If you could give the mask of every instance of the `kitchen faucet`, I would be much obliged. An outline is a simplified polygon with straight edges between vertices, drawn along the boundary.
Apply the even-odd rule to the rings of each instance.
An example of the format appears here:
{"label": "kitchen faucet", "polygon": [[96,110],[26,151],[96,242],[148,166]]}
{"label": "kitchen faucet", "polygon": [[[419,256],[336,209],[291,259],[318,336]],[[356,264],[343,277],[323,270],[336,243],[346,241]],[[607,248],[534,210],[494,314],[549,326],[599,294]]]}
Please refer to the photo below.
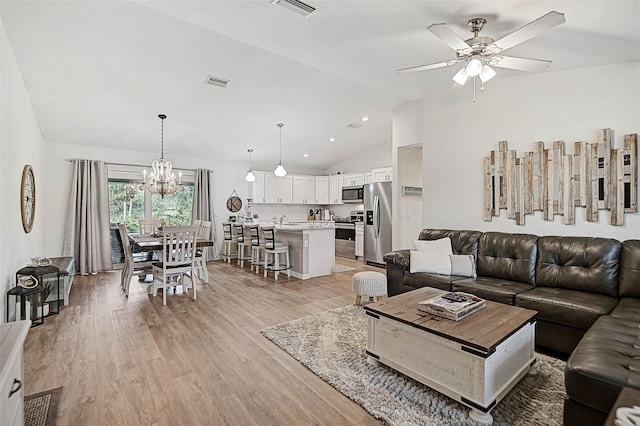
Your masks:
{"label": "kitchen faucet", "polygon": [[286,214],[284,214],[280,217],[279,222],[281,226],[283,223],[284,218],[286,218]]}

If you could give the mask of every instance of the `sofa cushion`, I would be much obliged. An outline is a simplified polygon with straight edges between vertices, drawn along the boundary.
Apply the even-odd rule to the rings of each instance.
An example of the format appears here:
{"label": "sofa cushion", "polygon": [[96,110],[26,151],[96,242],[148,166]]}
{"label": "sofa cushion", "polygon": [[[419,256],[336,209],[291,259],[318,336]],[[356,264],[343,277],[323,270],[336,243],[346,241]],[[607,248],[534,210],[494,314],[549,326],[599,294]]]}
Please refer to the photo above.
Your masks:
{"label": "sofa cushion", "polygon": [[419,235],[419,240],[435,240],[449,237],[451,240],[453,255],[466,255],[471,254],[477,257],[478,244],[478,240],[482,234],[480,231],[460,230],[430,229],[423,229]]}
{"label": "sofa cushion", "polygon": [[565,372],[565,382],[567,394],[572,400],[606,413],[611,409],[622,387],[628,386],[640,389],[640,330],[637,322],[609,316],[603,316],[587,331],[567,362]]}
{"label": "sofa cushion", "polygon": [[621,250],[621,242],[612,239],[587,237],[546,236],[538,239],[538,261],[536,269],[536,287],[555,287],[601,294],[611,296],[618,296],[618,278],[619,258]]}
{"label": "sofa cushion", "polygon": [[629,298],[626,297],[619,299],[618,303],[609,315],[620,318],[632,320],[638,322],[640,325],[640,298]]}
{"label": "sofa cushion", "polygon": [[478,246],[477,269],[478,276],[492,277],[510,281],[515,281],[535,285],[535,268],[537,252],[536,242],[539,236],[528,234],[516,234],[493,232],[487,232],[480,237]]}
{"label": "sofa cushion", "polygon": [[475,259],[473,255],[457,255],[437,254],[425,253],[417,251],[410,251],[410,272],[415,273],[420,272],[445,275],[457,275],[467,277],[476,277],[476,270]]}
{"label": "sofa cushion", "polygon": [[628,240],[622,243],[620,258],[619,280],[618,284],[619,288],[619,296],[624,297],[635,297],[640,298],[640,240]]}
{"label": "sofa cushion", "polygon": [[[421,287],[427,286],[449,291],[451,291],[451,284],[456,281],[467,279],[467,277],[448,275],[444,275],[424,273],[412,273],[414,274],[405,273],[402,282],[403,286],[408,286],[412,289],[423,288]],[[410,291],[409,289],[404,291]]]}
{"label": "sofa cushion", "polygon": [[484,299],[506,304],[514,305],[514,301],[515,295],[533,288],[531,285],[518,282],[487,277],[479,277],[475,279],[470,279],[458,280],[452,283],[452,290],[464,292],[473,294]]}
{"label": "sofa cushion", "polygon": [[515,305],[537,311],[539,319],[587,330],[600,316],[607,314],[614,308],[618,300],[614,297],[568,289],[549,287],[536,287],[535,289],[515,295]]}

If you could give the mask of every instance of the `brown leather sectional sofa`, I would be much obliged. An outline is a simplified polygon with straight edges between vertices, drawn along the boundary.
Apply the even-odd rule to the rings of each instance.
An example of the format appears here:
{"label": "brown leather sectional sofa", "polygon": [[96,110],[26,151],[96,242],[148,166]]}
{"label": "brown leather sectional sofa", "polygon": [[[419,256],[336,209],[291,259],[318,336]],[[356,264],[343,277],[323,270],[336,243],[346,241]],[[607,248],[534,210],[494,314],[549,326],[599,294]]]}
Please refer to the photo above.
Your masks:
{"label": "brown leather sectional sofa", "polygon": [[449,291],[461,291],[471,293],[488,300],[529,308],[538,311],[536,327],[536,344],[540,349],[563,358],[569,357],[565,373],[565,382],[568,397],[565,402],[564,419],[565,425],[602,425],[622,387],[628,386],[640,389],[640,240],[628,240],[622,243],[614,239],[585,237],[543,236],[490,232],[425,229],[419,235],[419,240],[434,240],[447,237],[451,238],[453,254],[472,254],[476,257],[477,278],[410,272],[410,250],[400,250],[386,254],[388,295],[392,296],[426,286],[434,287]]}

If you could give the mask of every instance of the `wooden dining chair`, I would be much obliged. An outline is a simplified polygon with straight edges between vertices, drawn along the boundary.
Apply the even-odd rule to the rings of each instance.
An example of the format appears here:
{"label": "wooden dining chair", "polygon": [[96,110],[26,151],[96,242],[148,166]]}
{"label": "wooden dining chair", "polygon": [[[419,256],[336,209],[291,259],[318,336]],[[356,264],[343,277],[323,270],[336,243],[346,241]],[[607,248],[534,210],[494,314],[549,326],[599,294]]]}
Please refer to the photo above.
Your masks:
{"label": "wooden dining chair", "polygon": [[244,229],[244,224],[235,224],[236,229],[237,241],[237,248],[238,246],[237,255],[237,263],[240,267],[244,268],[244,260],[251,260],[251,239],[245,236]]}
{"label": "wooden dining chair", "polygon": [[[199,278],[203,281],[207,283],[209,282],[207,265],[206,264],[206,257],[202,248],[198,248],[196,251],[196,255],[195,264],[197,273]],[[197,220],[199,229],[198,232],[198,240],[209,240],[211,235],[211,228],[212,224],[211,221]]]}
{"label": "wooden dining chair", "polygon": [[164,227],[165,223],[164,219],[139,219],[140,234],[152,234],[156,232],[160,227]]}
{"label": "wooden dining chair", "polygon": [[153,260],[151,260],[147,257],[134,257],[127,232],[126,227],[123,223],[119,223],[118,228],[122,244],[124,256],[124,261],[121,276],[121,287],[124,291],[126,296],[128,297],[130,284],[133,275],[140,275],[150,273],[152,273]]}
{"label": "wooden dining chair", "polygon": [[[162,287],[163,293],[163,305],[166,305],[166,301],[167,289],[182,284],[184,290],[186,293],[188,285],[186,281],[190,281],[193,292],[193,299],[196,300],[196,283],[198,279],[195,267],[195,258],[197,237],[199,228],[196,226],[168,226],[163,228],[163,249],[161,261],[153,263],[153,296],[157,296],[157,289]],[[189,280],[185,279],[187,276]]]}

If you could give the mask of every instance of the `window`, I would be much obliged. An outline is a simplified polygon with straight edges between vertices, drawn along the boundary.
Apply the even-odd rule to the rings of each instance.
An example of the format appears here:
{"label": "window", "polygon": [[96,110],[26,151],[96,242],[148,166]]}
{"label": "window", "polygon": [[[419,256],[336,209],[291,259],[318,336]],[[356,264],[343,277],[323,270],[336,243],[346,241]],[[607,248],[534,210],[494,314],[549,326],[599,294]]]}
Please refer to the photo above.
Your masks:
{"label": "window", "polygon": [[128,233],[139,233],[138,219],[164,219],[167,225],[188,225],[192,223],[192,209],[195,173],[189,170],[182,170],[183,176],[184,191],[179,191],[173,194],[167,195],[163,198],[157,194],[152,194],[147,191],[141,191],[139,187],[142,176],[143,167],[135,166],[109,165],[109,177],[108,181],[109,193],[109,203],[113,260],[114,264],[123,263],[121,243],[117,226],[118,223],[125,223]]}

